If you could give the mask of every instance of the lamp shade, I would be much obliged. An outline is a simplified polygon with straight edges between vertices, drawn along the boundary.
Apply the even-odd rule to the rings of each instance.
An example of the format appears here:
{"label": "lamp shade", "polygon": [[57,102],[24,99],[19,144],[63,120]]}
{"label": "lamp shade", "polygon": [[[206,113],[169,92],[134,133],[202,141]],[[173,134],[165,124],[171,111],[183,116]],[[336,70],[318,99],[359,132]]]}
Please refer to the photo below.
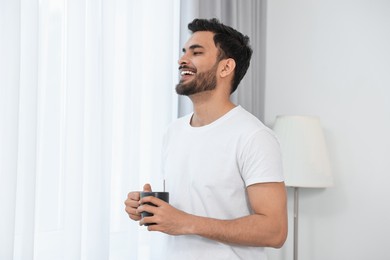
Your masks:
{"label": "lamp shade", "polygon": [[273,129],[279,139],[281,147],[284,173],[286,186],[295,187],[310,187],[315,188],[328,187],[333,185],[333,181],[329,159],[324,135],[321,127],[319,118],[314,116],[277,116]]}

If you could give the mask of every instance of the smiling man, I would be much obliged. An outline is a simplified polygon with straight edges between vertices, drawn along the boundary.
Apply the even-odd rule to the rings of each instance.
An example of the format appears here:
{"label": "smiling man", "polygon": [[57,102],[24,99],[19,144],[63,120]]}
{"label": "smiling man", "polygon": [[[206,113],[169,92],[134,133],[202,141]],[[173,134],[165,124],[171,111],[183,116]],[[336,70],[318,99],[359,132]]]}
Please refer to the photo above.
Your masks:
{"label": "smiling man", "polygon": [[[126,201],[126,211],[131,219],[139,221],[141,225],[151,223],[157,224],[148,226],[148,231],[157,231],[167,234],[164,242],[167,250],[159,259],[214,259],[266,259],[264,247],[281,247],[284,243],[287,233],[286,193],[283,179],[279,144],[272,131],[259,120],[240,106],[233,103],[230,98],[248,69],[252,53],[248,37],[216,20],[196,19],[187,26],[193,34],[183,48],[183,54],[179,61],[180,80],[176,87],[177,94],[187,96],[192,100],[194,112],[173,122],[164,137],[163,152],[163,172],[170,195],[170,204],[153,197],[147,197],[140,200],[139,192],[130,192]],[[140,214],[144,211],[151,212],[154,216],[141,219]],[[144,191],[151,190],[150,184],[145,184]],[[143,203],[151,203],[157,206],[148,205]]]}
{"label": "smiling man", "polygon": [[[179,67],[181,77],[180,82],[176,87],[176,92],[180,95],[190,96],[205,91],[210,91],[215,89],[217,84],[216,75],[218,66],[217,57],[217,50],[212,41],[213,33],[209,32],[198,32],[200,33],[195,33],[187,45],[183,50],[184,54],[180,62],[181,63]],[[207,67],[211,65],[213,66],[206,71],[202,71],[202,66],[204,63]],[[189,59],[190,56],[197,58],[192,58],[193,62],[187,62],[183,59]],[[199,67],[200,71],[197,71]]]}

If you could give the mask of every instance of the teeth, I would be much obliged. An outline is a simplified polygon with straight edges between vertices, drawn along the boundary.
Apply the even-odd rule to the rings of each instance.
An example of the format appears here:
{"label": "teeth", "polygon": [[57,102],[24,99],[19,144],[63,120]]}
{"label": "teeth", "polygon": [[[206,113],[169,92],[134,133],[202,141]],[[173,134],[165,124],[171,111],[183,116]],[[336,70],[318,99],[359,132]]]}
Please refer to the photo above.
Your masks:
{"label": "teeth", "polygon": [[191,71],[181,71],[181,75],[194,75],[195,73]]}

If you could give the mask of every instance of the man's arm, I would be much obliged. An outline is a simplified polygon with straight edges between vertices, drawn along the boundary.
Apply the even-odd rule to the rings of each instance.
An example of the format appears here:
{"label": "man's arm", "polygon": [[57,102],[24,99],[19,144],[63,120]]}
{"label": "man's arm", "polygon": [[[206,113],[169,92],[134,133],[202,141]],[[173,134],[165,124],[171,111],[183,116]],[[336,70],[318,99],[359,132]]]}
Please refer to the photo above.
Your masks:
{"label": "man's arm", "polygon": [[137,212],[148,211],[155,215],[139,221],[141,225],[145,223],[158,223],[147,227],[149,231],[158,231],[173,235],[198,235],[210,239],[222,242],[250,246],[259,246],[280,248],[285,242],[287,235],[287,223],[286,192],[284,183],[278,183],[261,183],[252,185],[247,188],[248,195],[253,214],[236,219],[230,220],[221,220],[191,215],[176,209],[170,205],[158,199],[152,197],[144,198],[141,203],[150,202],[158,206],[143,205],[138,208]]}

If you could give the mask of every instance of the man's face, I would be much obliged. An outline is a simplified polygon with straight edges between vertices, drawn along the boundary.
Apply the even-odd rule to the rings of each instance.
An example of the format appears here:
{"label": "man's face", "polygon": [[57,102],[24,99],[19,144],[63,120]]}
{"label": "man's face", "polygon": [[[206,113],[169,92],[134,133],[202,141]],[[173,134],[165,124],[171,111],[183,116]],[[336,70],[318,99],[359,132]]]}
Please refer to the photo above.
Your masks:
{"label": "man's face", "polygon": [[211,32],[201,31],[199,32],[195,32],[187,42],[183,49],[183,55],[179,61],[179,68],[181,75],[179,84],[176,87],[176,92],[180,95],[192,95],[198,93],[215,89],[217,82],[216,74],[217,72],[219,62],[217,62],[218,50],[214,43],[213,36],[215,35]]}

